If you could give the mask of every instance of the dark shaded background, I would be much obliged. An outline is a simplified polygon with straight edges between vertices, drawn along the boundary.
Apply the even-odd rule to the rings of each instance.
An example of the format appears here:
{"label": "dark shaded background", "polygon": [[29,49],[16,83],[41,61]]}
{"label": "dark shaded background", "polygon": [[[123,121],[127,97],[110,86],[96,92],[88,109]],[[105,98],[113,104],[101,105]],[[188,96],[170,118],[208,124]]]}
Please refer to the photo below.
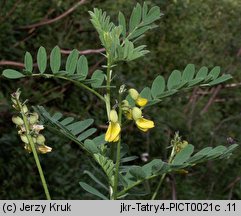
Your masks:
{"label": "dark shaded background", "polygon": [[[150,158],[161,158],[165,160],[168,154],[166,148],[175,131],[179,131],[182,136],[194,145],[197,150],[206,146],[227,145],[227,137],[234,137],[238,143],[241,139],[241,98],[240,83],[241,75],[240,71],[241,65],[241,0],[199,0],[195,1],[187,0],[154,0],[147,1],[149,5],[158,5],[164,14],[157,28],[148,33],[142,42],[147,45],[151,53],[145,57],[129,64],[122,64],[114,70],[117,77],[115,85],[119,85],[123,83],[141,90],[145,85],[150,85],[155,77],[160,74],[166,77],[175,69],[182,69],[189,63],[194,63],[197,68],[204,66],[211,68],[217,65],[221,66],[222,71],[233,75],[233,80],[221,86],[210,89],[204,89],[196,88],[191,91],[183,92],[147,110],[148,116],[155,121],[157,127],[146,134],[141,134],[133,125],[125,129],[129,131],[125,139],[131,150],[130,154],[139,156],[146,151],[150,154]],[[42,44],[49,52],[56,44],[63,49],[70,50],[76,48],[80,50],[101,48],[98,37],[89,20],[88,11],[97,6],[107,11],[115,21],[119,10],[129,15],[137,1],[121,0],[86,0],[85,4],[78,7],[70,14],[50,24],[43,23],[64,13],[77,4],[78,0],[51,0],[47,1],[31,0],[0,0],[0,70],[20,67],[8,65],[6,61],[23,62],[24,51],[29,51],[34,55]],[[8,80],[0,76],[0,199],[45,199],[37,171],[32,156],[24,151],[14,126],[11,121],[13,110],[10,103],[10,94],[20,86],[23,93],[23,98],[28,98],[32,105],[42,104],[50,111],[60,111],[67,116],[72,116],[82,119],[93,117],[99,133],[105,133],[103,127],[106,122],[104,105],[97,101],[96,97],[83,90],[68,83],[57,80],[31,79],[23,79],[18,81]],[[160,199],[241,199],[241,154],[239,148],[229,160],[215,161],[193,167],[187,175],[173,174],[167,178],[158,197]],[[51,194],[54,199],[95,199],[80,188],[78,181],[89,181],[83,170],[90,170],[96,172],[94,166],[75,144],[45,130],[45,136],[49,138],[46,144],[54,148],[53,153],[40,157],[50,189]],[[98,54],[92,54],[87,56],[92,71],[104,64],[102,56]],[[146,185],[152,192],[156,184],[155,180]],[[131,199],[149,199],[151,195],[142,197],[127,197]],[[36,27],[29,26],[36,23],[43,24]],[[140,159],[135,162],[139,164],[144,164]]]}

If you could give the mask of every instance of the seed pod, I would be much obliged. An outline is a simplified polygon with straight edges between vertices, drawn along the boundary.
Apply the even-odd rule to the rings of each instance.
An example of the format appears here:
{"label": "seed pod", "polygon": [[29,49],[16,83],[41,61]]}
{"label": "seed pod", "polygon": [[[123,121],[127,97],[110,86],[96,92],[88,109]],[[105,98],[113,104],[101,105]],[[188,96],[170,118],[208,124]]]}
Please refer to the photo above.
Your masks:
{"label": "seed pod", "polygon": [[118,115],[116,111],[116,109],[115,111],[114,109],[110,111],[110,115],[109,118],[110,116],[110,121],[114,123],[116,123],[118,120]]}
{"label": "seed pod", "polygon": [[129,93],[133,100],[137,100],[137,99],[139,96],[139,94],[137,90],[133,88],[131,88],[130,90],[129,88]]}
{"label": "seed pod", "polygon": [[23,134],[24,135],[20,135],[21,140],[25,143],[28,144],[29,142],[27,136]]}
{"label": "seed pod", "polygon": [[142,117],[142,113],[141,109],[137,108],[139,107],[134,107],[132,110],[132,116],[134,120],[136,120]]}
{"label": "seed pod", "polygon": [[26,114],[28,111],[28,109],[26,105],[23,105],[22,109],[24,114]]}
{"label": "seed pod", "polygon": [[13,116],[12,119],[13,123],[19,126],[23,125],[24,123],[24,121],[22,120],[23,119],[18,116]]}
{"label": "seed pod", "polygon": [[40,145],[44,144],[45,140],[45,137],[41,134],[39,134],[36,139],[36,143]]}

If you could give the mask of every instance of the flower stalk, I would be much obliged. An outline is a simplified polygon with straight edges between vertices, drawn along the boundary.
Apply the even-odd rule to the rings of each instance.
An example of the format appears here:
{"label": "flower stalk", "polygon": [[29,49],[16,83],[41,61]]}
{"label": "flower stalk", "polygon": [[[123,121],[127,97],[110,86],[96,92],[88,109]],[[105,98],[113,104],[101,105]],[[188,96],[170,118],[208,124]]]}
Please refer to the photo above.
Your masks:
{"label": "flower stalk", "polygon": [[[23,130],[25,131],[26,139],[26,140],[30,146],[31,150],[33,153],[35,161],[40,177],[45,193],[46,197],[47,200],[51,200],[51,197],[48,188],[43,171],[40,163],[37,151],[35,146],[35,142],[33,141],[33,137],[31,136],[31,132],[30,127],[26,114],[26,105],[24,105],[20,102],[19,97],[21,92],[18,89],[16,92],[12,94],[12,99],[14,108],[18,110],[20,112],[23,122]],[[43,145],[39,147],[43,149],[39,149],[40,153],[42,151],[48,151],[50,149],[51,151],[51,148],[44,145]],[[47,152],[43,152],[41,153],[45,153]],[[22,136],[21,139],[23,140]]]}

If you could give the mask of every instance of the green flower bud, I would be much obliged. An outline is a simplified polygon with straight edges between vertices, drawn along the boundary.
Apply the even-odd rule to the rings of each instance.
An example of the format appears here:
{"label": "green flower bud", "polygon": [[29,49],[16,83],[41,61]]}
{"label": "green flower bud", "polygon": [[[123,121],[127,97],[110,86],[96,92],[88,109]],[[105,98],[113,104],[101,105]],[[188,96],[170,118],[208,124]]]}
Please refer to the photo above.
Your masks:
{"label": "green flower bud", "polygon": [[27,136],[23,134],[23,135],[20,136],[20,137],[23,142],[28,144],[29,142]]}
{"label": "green flower bud", "polygon": [[24,123],[24,121],[22,120],[23,119],[18,116],[13,116],[12,119],[13,123],[19,126],[23,125]]}
{"label": "green flower bud", "polygon": [[26,114],[28,111],[28,109],[26,105],[23,105],[22,109],[24,114]]}
{"label": "green flower bud", "polygon": [[139,107],[134,107],[132,110],[132,116],[134,120],[136,120],[142,117],[142,113],[141,109],[137,108]]}
{"label": "green flower bud", "polygon": [[130,90],[129,88],[129,93],[133,100],[138,100],[136,99],[140,96],[139,95],[138,91],[133,88],[131,88]]}
{"label": "green flower bud", "polygon": [[38,119],[37,116],[33,115],[32,114],[29,118],[29,122],[30,124],[34,124],[37,123]]}
{"label": "green flower bud", "polygon": [[110,120],[111,122],[116,123],[118,120],[118,115],[116,111],[116,109],[115,111],[114,109],[110,111],[110,116],[109,114]]}
{"label": "green flower bud", "polygon": [[36,143],[40,145],[42,145],[45,141],[45,137],[43,135],[39,134],[36,139]]}
{"label": "green flower bud", "polygon": [[33,142],[36,143],[37,141],[37,140],[34,136],[33,138]]}
{"label": "green flower bud", "polygon": [[36,116],[37,119],[39,119],[39,116],[37,112],[33,112],[32,114],[31,112],[31,115]]}
{"label": "green flower bud", "polygon": [[121,107],[123,111],[129,111],[130,107],[129,102],[127,100],[123,100],[121,103]]}

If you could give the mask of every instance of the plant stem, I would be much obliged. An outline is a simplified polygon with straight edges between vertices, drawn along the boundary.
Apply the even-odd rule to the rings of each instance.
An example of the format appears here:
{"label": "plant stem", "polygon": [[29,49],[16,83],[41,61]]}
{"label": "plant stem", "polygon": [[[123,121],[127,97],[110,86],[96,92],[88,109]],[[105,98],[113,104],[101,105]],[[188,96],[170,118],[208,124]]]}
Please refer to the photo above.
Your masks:
{"label": "plant stem", "polygon": [[30,134],[29,124],[28,123],[27,119],[22,110],[23,110],[22,107],[21,103],[18,102],[18,105],[21,111],[21,114],[24,122],[26,133],[26,134],[28,141],[29,142],[34,156],[35,162],[37,166],[39,174],[41,179],[42,185],[44,189],[47,200],[51,200],[50,194],[48,188],[44,175],[39,159],[34,143],[32,138]]}
{"label": "plant stem", "polygon": [[72,82],[78,86],[84,88],[94,94],[98,97],[103,101],[105,102],[105,98],[93,89],[86,85],[78,81],[62,76],[58,75],[48,74],[33,74],[30,76],[34,76],[41,77],[39,76],[50,78],[57,78],[66,80]]}
{"label": "plant stem", "polygon": [[[107,72],[106,89],[107,91],[105,97],[106,109],[108,121],[109,121],[109,114],[111,109],[111,105],[110,101],[111,93],[110,89],[111,81],[111,68],[112,64],[111,63],[110,56],[107,51]],[[115,146],[114,142],[112,145],[111,143],[110,150],[110,158],[114,161]]]}
{"label": "plant stem", "polygon": [[[167,173],[164,173],[161,177],[161,178],[152,196],[151,200],[155,200],[155,199],[162,184],[165,178]],[[168,160],[168,163],[171,163],[174,157],[176,152],[175,151],[176,147],[175,143],[172,148],[172,151]]]}
{"label": "plant stem", "polygon": [[155,190],[155,191],[152,196],[151,200],[155,200],[156,197],[161,185],[162,185],[164,178],[165,180],[166,174],[166,173],[162,175],[160,180]]}
{"label": "plant stem", "polygon": [[[117,192],[118,188],[119,178],[118,179],[119,175],[120,158],[121,146],[121,134],[120,132],[120,137],[117,145],[116,158],[115,175],[114,182],[113,197],[115,201],[117,199],[118,191]],[[122,110],[120,105],[119,104],[118,117],[120,126],[123,126],[121,125],[122,119]],[[119,95],[119,103],[121,103],[121,92]]]}

